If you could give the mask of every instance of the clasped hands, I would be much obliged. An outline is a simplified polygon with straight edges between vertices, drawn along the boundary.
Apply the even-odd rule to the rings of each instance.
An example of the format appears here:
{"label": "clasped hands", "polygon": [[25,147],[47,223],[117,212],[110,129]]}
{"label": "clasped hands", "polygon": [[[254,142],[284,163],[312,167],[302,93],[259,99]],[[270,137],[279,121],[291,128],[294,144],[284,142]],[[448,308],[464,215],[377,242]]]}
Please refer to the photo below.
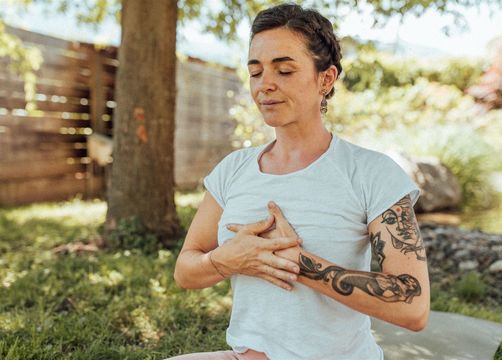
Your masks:
{"label": "clasped hands", "polygon": [[221,246],[212,251],[211,260],[219,272],[226,277],[236,274],[241,274],[259,277],[287,290],[293,289],[291,283],[297,280],[299,270],[298,261],[302,242],[291,225],[286,219],[278,205],[272,201],[268,202],[269,218],[255,223],[245,224],[227,224],[227,229],[236,233],[235,237],[227,241]]}

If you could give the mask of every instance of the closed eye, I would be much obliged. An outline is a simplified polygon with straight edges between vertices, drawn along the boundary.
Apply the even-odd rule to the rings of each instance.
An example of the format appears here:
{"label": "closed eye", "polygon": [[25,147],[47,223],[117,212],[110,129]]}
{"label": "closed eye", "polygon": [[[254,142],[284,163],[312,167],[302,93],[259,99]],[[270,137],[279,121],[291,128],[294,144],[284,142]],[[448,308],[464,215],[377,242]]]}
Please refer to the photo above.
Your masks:
{"label": "closed eye", "polygon": [[[288,75],[292,74],[294,72],[279,72],[279,74],[287,76]],[[261,73],[262,72],[255,74],[249,76],[254,77],[258,77]]]}

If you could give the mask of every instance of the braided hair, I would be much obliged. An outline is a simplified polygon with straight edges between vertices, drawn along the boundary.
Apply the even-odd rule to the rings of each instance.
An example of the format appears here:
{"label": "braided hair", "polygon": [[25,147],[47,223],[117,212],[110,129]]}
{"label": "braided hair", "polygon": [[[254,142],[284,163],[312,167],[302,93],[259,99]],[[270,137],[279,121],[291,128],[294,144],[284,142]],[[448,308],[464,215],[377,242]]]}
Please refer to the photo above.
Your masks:
{"label": "braided hair", "polygon": [[[295,4],[282,4],[277,6],[266,9],[258,13],[251,27],[250,43],[253,40],[254,36],[260,32],[280,27],[285,27],[303,36],[306,46],[313,58],[315,67],[318,73],[326,70],[333,64],[337,69],[339,78],[342,71],[342,67],[340,61],[342,57],[339,41],[334,33],[332,23],[315,9],[304,9],[300,6]],[[334,93],[334,87],[325,97],[330,99]]]}

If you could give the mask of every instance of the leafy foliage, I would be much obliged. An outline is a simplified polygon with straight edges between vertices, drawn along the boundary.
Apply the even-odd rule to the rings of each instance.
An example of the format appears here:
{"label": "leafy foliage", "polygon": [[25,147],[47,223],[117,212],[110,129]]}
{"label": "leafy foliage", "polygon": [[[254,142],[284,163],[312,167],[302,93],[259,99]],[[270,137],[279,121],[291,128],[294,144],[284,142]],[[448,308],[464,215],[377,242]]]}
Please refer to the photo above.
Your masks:
{"label": "leafy foliage", "polygon": [[25,83],[24,87],[25,99],[27,103],[26,110],[31,111],[36,108],[35,95],[36,76],[35,73],[40,67],[43,60],[40,50],[33,46],[25,46],[16,36],[9,34],[5,31],[5,25],[0,17],[0,59],[5,57],[8,61],[8,68],[12,74],[21,77]]}
{"label": "leafy foliage", "polygon": [[369,90],[380,91],[395,87],[412,86],[423,79],[443,85],[451,85],[463,92],[478,80],[487,66],[486,61],[481,59],[465,59],[446,57],[432,63],[413,58],[401,59],[395,58],[390,54],[374,51],[362,51],[356,56],[344,61],[344,72],[341,79],[348,91],[365,91]]}

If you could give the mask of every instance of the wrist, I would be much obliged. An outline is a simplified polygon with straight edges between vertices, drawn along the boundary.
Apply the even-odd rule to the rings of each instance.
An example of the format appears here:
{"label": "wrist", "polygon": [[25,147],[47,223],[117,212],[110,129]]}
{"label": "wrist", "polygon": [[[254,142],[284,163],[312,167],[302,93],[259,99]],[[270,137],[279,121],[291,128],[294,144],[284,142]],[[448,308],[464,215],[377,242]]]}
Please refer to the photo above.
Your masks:
{"label": "wrist", "polygon": [[232,274],[228,267],[224,265],[220,257],[220,252],[218,251],[219,247],[217,247],[209,252],[208,254],[209,260],[212,265],[215,269],[220,275],[221,277],[225,279],[231,276]]}

